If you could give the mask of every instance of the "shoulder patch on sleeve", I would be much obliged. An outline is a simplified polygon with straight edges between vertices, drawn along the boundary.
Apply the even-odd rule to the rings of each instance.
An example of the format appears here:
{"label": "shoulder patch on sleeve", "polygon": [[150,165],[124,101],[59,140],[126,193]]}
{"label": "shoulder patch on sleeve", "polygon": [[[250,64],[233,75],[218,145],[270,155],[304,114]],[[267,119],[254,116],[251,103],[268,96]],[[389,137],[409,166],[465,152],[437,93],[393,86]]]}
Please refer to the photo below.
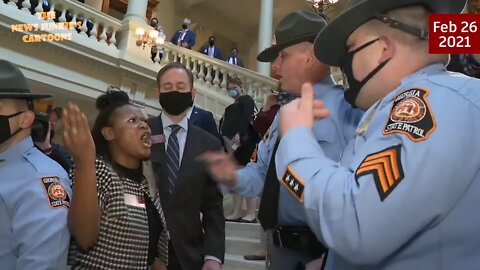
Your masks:
{"label": "shoulder patch on sleeve", "polygon": [[428,96],[429,91],[425,89],[415,88],[410,89],[402,92],[395,97],[394,101],[387,124],[385,126],[383,133],[385,135],[396,133],[400,133],[405,135],[414,142],[418,142],[426,140],[431,133],[435,130],[436,124],[434,116],[426,97]]}
{"label": "shoulder patch on sleeve", "polygon": [[283,176],[279,181],[299,202],[303,202],[303,196],[305,185],[304,187],[304,182],[293,170],[290,166],[289,167],[288,165],[287,170]]}
{"label": "shoulder patch on sleeve", "polygon": [[358,184],[359,177],[370,174],[373,176],[377,190],[379,194],[381,201],[384,201],[387,196],[392,192],[404,177],[403,168],[401,162],[401,145],[396,145],[375,153],[368,155],[360,164],[355,173],[355,178]]}
{"label": "shoulder patch on sleeve", "polygon": [[46,192],[48,202],[51,208],[55,208],[64,207],[68,209],[70,205],[70,199],[58,176],[51,176],[49,177],[45,177],[41,178],[41,182]]}

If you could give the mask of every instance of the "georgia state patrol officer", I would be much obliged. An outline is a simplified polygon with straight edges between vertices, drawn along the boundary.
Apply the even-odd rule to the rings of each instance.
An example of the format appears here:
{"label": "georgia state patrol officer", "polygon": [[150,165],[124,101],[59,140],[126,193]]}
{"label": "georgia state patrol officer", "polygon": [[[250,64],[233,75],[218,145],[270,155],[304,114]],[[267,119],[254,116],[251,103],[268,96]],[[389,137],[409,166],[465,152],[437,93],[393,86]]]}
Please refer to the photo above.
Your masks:
{"label": "georgia state patrol officer", "polygon": [[0,60],[0,266],[1,270],[20,269],[65,269],[70,236],[67,226],[67,215],[71,193],[66,172],[60,165],[39,151],[34,145],[30,136],[31,128],[35,118],[32,100],[52,97],[48,95],[41,95],[31,94],[26,79],[19,69],[8,61]]}
{"label": "georgia state patrol officer", "polygon": [[361,122],[340,163],[328,157],[309,128],[313,125],[313,117],[325,117],[326,112],[313,97],[311,86],[304,86],[301,99],[283,107],[281,114],[281,131],[283,135],[276,157],[277,175],[283,175],[279,181],[299,200],[303,200],[310,226],[322,242],[329,248],[326,269],[356,270],[363,269],[401,270],[412,269],[432,270],[445,269],[480,269],[480,216],[477,209],[480,204],[480,152],[478,146],[480,139],[480,80],[446,71],[444,64],[448,61],[448,55],[428,54],[428,13],[461,13],[466,0],[355,0],[319,34],[315,43],[315,51],[320,60],[333,65],[341,65],[349,85],[345,97],[360,108],[368,110]]}
{"label": "georgia state patrol officer", "polygon": [[[240,196],[251,197],[262,196],[258,217],[262,226],[269,234],[267,258],[269,269],[304,269],[305,265],[321,256],[324,249],[307,225],[305,212],[301,204],[288,194],[288,190],[280,186],[275,171],[275,163],[272,157],[278,143],[278,117],[276,117],[265,137],[259,144],[257,157],[244,168],[238,170],[233,163],[212,154],[205,156],[211,171],[216,179],[229,179],[227,183],[232,184],[231,192]],[[292,95],[299,96],[302,83],[307,81],[316,82],[315,89],[316,97],[324,100],[325,106],[331,109],[332,117],[325,120],[318,121],[315,126],[315,140],[327,149],[328,156],[333,159],[339,159],[348,142],[354,136],[355,128],[364,112],[355,109],[343,99],[343,88],[335,86],[330,74],[330,67],[318,61],[313,54],[313,41],[319,32],[326,24],[325,20],[315,13],[304,11],[296,11],[284,17],[277,27],[276,32],[276,44],[260,53],[256,59],[265,62],[273,62],[273,67],[281,77],[280,81],[283,88]]]}

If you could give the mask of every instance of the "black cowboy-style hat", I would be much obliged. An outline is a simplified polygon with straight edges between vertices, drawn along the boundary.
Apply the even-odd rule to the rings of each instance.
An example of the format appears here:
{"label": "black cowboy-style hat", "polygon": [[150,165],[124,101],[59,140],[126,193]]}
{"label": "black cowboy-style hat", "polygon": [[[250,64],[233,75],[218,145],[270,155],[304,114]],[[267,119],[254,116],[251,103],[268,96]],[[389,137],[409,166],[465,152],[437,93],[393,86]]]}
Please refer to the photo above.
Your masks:
{"label": "black cowboy-style hat", "polygon": [[[316,57],[323,62],[329,65],[335,66],[339,66],[343,57],[347,54],[346,41],[352,32],[364,23],[388,11],[408,6],[417,5],[422,5],[428,7],[432,13],[460,13],[464,8],[466,4],[467,0],[349,0],[345,9],[320,32],[315,41],[314,47]],[[421,38],[428,38],[428,32],[415,29]],[[399,28],[402,30],[412,30],[414,27],[403,24]],[[390,22],[388,18],[382,18],[385,23],[393,23],[392,27],[401,22]]]}
{"label": "black cowboy-style hat", "polygon": [[285,48],[302,42],[309,41],[313,42],[318,34],[327,24],[324,18],[315,13],[308,11],[298,10],[289,14],[280,21],[275,30],[275,38],[276,44],[264,50],[257,55],[257,60],[261,62],[272,62],[278,55],[281,50]]}
{"label": "black cowboy-style hat", "polygon": [[5,60],[0,60],[0,99],[4,98],[13,99],[24,99],[29,100],[49,98],[53,95],[43,94],[32,94],[28,85],[27,80],[23,74],[20,69],[10,62]]}

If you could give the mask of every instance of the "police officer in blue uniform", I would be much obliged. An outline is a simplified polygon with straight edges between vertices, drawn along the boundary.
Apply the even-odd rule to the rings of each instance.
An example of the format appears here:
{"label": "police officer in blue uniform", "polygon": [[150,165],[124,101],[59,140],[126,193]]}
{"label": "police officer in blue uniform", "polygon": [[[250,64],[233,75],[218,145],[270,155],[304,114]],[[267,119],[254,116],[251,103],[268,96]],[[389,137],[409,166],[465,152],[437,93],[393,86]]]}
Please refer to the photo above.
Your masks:
{"label": "police officer in blue uniform", "polygon": [[443,269],[478,269],[480,265],[480,243],[478,206],[480,202],[480,153],[477,146],[480,140],[480,81],[462,74],[449,72],[444,69],[449,55],[428,54],[428,13],[460,13],[464,7],[466,0],[355,0],[350,2],[346,9],[321,32],[314,43],[317,58],[329,64],[342,67],[349,86],[346,92],[346,99],[367,111],[340,162],[329,158],[323,146],[318,144],[314,134],[310,129],[313,125],[313,117],[325,117],[328,112],[313,97],[313,88],[307,85],[302,90],[302,98],[283,107],[281,114],[281,132],[283,136],[276,155],[277,175],[283,175],[279,181],[292,192],[293,197],[304,203],[309,224],[321,241],[329,248],[326,269],[358,270],[363,269],[403,270],[410,269],[434,270]]}
{"label": "police officer in blue uniform", "polygon": [[51,97],[44,95],[31,94],[26,79],[19,69],[8,61],[0,60],[0,266],[1,270],[20,269],[65,269],[70,236],[67,226],[67,215],[71,193],[70,186],[66,172],[61,166],[34,147],[30,133],[35,117],[32,100]]}
{"label": "police officer in blue uniform", "polygon": [[[258,218],[262,226],[269,234],[267,258],[268,269],[304,269],[306,264],[320,257],[324,251],[323,247],[316,239],[312,231],[308,228],[304,208],[294,198],[290,196],[289,191],[279,185],[275,171],[275,163],[272,157],[275,152],[279,139],[278,128],[279,118],[276,117],[265,137],[258,145],[257,156],[244,168],[237,170],[233,162],[227,162],[228,158],[212,154],[206,156],[211,171],[215,178],[228,182],[232,186],[231,193],[247,197],[261,196],[261,201]],[[326,24],[325,20],[315,13],[304,11],[295,11],[284,18],[276,28],[276,44],[262,52],[256,57],[260,61],[269,62],[273,61],[272,67],[281,77],[280,81],[283,88],[292,96],[299,96],[302,84],[307,81],[315,83],[315,97],[324,100],[325,104],[332,112],[332,117],[317,122],[315,126],[315,141],[325,147],[329,157],[333,159],[339,159],[349,140],[353,138],[355,129],[363,113],[359,110],[353,108],[343,98],[343,89],[335,85],[330,75],[330,67],[318,61],[315,57],[313,51],[313,41],[319,32]]]}

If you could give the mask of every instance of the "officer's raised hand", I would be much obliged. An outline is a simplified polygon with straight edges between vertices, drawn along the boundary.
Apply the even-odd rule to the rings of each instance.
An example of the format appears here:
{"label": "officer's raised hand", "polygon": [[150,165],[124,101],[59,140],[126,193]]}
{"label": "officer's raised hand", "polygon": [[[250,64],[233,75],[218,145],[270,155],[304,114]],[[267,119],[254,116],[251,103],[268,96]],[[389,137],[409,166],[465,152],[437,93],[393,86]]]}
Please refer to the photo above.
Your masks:
{"label": "officer's raised hand", "polygon": [[236,171],[239,167],[239,166],[232,154],[228,154],[223,152],[207,152],[200,157],[205,163],[210,174],[215,181],[231,185],[235,185],[236,175]]}
{"label": "officer's raised hand", "polygon": [[312,128],[315,120],[322,119],[328,117],[330,113],[328,109],[325,109],[322,101],[314,99],[314,90],[313,85],[309,83],[305,83],[302,87],[302,91],[301,98],[297,99],[282,107],[280,113],[280,131],[281,135],[285,134],[289,130],[296,127],[303,126],[310,128]]}
{"label": "officer's raised hand", "polygon": [[65,145],[71,154],[76,163],[81,162],[93,162],[95,159],[95,145],[89,128],[88,121],[84,113],[80,111],[77,105],[70,103],[64,110],[63,124],[64,128],[64,141]]}

